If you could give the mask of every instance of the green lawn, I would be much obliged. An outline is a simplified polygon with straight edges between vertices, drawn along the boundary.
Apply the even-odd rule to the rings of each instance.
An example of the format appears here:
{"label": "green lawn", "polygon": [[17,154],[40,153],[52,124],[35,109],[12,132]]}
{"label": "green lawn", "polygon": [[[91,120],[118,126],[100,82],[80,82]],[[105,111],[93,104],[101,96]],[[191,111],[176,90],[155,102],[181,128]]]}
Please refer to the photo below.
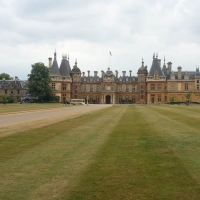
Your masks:
{"label": "green lawn", "polygon": [[21,104],[17,103],[13,103],[11,104],[0,104],[0,114],[3,114],[17,112],[31,111],[45,109],[49,109],[60,108],[64,106],[70,106],[68,105],[64,105],[61,103],[25,103]]}
{"label": "green lawn", "polygon": [[23,132],[5,137],[0,139],[0,199],[8,200],[15,199],[58,199],[81,200],[96,199],[107,200],[118,199],[127,200],[131,199],[152,200],[187,200],[200,199],[200,109],[198,106],[194,107],[171,105],[145,106],[134,106],[115,106],[79,117],[61,122],[50,126],[31,130],[27,132]]}

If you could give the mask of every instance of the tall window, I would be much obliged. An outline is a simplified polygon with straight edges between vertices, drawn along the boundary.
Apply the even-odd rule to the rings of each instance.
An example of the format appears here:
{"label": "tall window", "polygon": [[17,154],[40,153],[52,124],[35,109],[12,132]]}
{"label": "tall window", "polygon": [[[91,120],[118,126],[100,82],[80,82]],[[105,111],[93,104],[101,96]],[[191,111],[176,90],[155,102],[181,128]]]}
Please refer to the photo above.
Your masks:
{"label": "tall window", "polygon": [[61,89],[66,90],[66,84],[63,84],[63,88]]}
{"label": "tall window", "polygon": [[7,90],[5,90],[5,94],[7,94]]}
{"label": "tall window", "polygon": [[52,89],[55,90],[55,83],[52,83]]}
{"label": "tall window", "polygon": [[173,83],[171,86],[171,90],[175,90],[175,85]]}
{"label": "tall window", "polygon": [[126,95],[126,103],[128,103],[129,99],[128,95],[127,97]]}
{"label": "tall window", "polygon": [[135,85],[132,86],[132,90],[134,93],[135,89]]}
{"label": "tall window", "polygon": [[96,85],[96,91],[99,91],[99,85]]}
{"label": "tall window", "polygon": [[185,90],[188,90],[188,83],[185,83]]}
{"label": "tall window", "polygon": [[158,90],[161,90],[161,84],[158,84],[157,86]]}
{"label": "tall window", "polygon": [[155,84],[151,84],[151,90],[155,90]]}
{"label": "tall window", "polygon": [[129,85],[126,85],[126,90],[128,93],[129,89]]}
{"label": "tall window", "polygon": [[86,91],[86,85],[83,85],[83,91]]}
{"label": "tall window", "polygon": [[119,91],[122,91],[122,85],[119,85]]}
{"label": "tall window", "polygon": [[161,102],[161,94],[158,94],[158,102]]}
{"label": "tall window", "polygon": [[93,85],[90,85],[90,90],[92,93],[93,89]]}

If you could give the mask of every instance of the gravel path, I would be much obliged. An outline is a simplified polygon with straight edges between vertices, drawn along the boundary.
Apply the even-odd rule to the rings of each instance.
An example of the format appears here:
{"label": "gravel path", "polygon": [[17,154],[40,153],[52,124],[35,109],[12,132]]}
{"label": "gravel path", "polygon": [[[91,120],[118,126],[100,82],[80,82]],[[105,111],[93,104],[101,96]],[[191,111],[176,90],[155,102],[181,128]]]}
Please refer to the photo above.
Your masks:
{"label": "gravel path", "polygon": [[63,107],[59,109],[47,110],[37,111],[21,113],[11,114],[4,115],[0,115],[0,127],[4,127],[13,125],[18,124],[35,121],[46,119],[50,118],[49,119],[60,116],[67,117],[73,117],[82,115],[86,113],[98,110],[107,108],[111,106],[112,105],[98,105],[93,104],[93,105],[74,106],[68,107]]}

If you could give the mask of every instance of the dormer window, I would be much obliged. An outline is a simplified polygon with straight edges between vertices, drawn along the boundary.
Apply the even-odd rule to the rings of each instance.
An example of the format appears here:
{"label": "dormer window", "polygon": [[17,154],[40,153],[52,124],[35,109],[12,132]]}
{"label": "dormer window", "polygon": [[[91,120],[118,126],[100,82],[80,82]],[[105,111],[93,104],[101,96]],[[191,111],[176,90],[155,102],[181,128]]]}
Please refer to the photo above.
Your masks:
{"label": "dormer window", "polygon": [[128,78],[126,78],[126,81],[128,81]]}
{"label": "dormer window", "polygon": [[186,80],[190,79],[189,78],[188,74],[185,74],[184,79]]}
{"label": "dormer window", "polygon": [[170,74],[172,75],[170,76],[171,80],[175,80],[175,75],[174,74]]}
{"label": "dormer window", "polygon": [[158,79],[159,74],[158,74],[157,70],[154,74],[154,78],[157,79]]}

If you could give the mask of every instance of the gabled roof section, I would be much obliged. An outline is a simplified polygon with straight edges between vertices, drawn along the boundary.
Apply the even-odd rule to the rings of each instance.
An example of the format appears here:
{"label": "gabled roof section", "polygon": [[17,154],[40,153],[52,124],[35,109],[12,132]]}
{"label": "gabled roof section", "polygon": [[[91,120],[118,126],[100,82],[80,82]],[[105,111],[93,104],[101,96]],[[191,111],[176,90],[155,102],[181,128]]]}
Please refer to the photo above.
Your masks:
{"label": "gabled roof section", "polygon": [[60,72],[61,76],[70,77],[71,69],[70,65],[69,64],[69,60],[67,60],[67,56],[65,55],[63,55],[63,57],[60,67]]}
{"label": "gabled roof section", "polygon": [[162,72],[161,68],[160,64],[161,66],[160,62],[161,64],[161,60],[156,57],[158,56],[154,57],[156,56],[153,56],[153,60],[151,68],[149,72],[148,76],[154,76],[155,72],[156,74],[157,72],[158,76],[164,76],[163,72]]}
{"label": "gabled roof section", "polygon": [[50,69],[50,76],[60,76],[60,73],[57,61],[56,56],[56,51],[54,54],[54,58],[53,63]]}

